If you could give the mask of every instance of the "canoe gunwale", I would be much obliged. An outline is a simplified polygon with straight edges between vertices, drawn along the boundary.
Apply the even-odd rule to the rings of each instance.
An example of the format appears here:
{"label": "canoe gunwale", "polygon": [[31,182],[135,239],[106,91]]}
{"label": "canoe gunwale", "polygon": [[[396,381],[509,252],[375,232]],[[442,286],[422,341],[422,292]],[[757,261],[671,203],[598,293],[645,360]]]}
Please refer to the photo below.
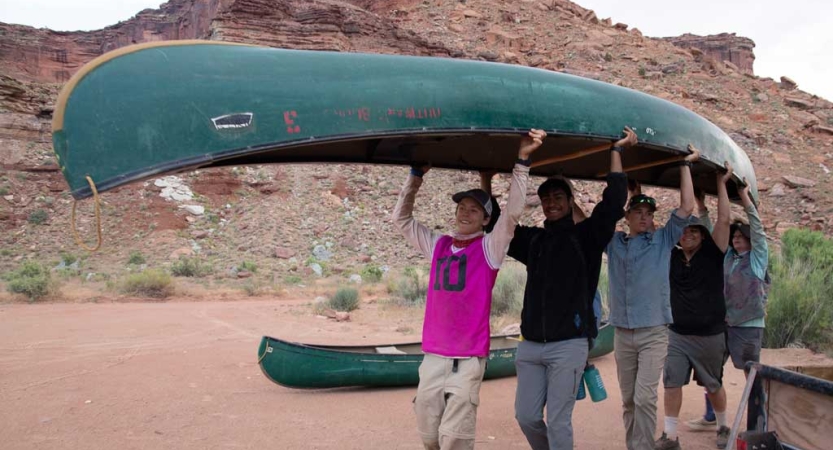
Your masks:
{"label": "canoe gunwale", "polygon": [[[372,344],[350,346],[344,345],[323,345],[307,344],[289,341],[269,336],[263,336],[263,338],[280,343],[287,346],[301,350],[315,350],[327,352],[334,352],[355,355],[376,355],[379,353],[366,353],[355,351],[357,349],[373,349],[378,347],[401,346],[419,346],[422,342],[408,342],[404,343],[371,345]],[[386,354],[383,355],[387,358],[417,357],[421,360],[424,355],[423,353],[405,354]],[[520,334],[510,334],[506,335],[495,335],[490,337],[491,341],[503,339],[515,339],[519,338]],[[491,348],[490,351],[511,350],[516,347],[510,348]],[[260,360],[266,355],[259,355]]]}
{"label": "canoe gunwale", "polygon": [[[98,191],[102,192],[131,183],[142,181],[161,174],[174,172],[179,173],[197,169],[236,158],[266,153],[277,150],[300,148],[307,146],[348,142],[355,141],[416,137],[452,138],[478,135],[511,136],[526,135],[527,129],[515,128],[425,128],[423,129],[409,129],[303,138],[296,140],[245,147],[171,161],[103,180],[93,180]],[[350,159],[338,161],[330,157],[305,157],[298,160],[288,158],[284,161],[277,161],[273,164],[312,164],[321,163],[346,164],[405,165],[401,162],[372,161],[374,151],[370,151],[365,161]],[[544,130],[553,138],[585,139],[589,142],[613,142],[618,138],[604,135],[560,132],[556,129]],[[639,142],[639,147],[647,149],[680,156],[688,154],[687,150],[668,144],[660,144],[644,140]],[[90,185],[70,191],[75,200],[82,200],[94,196]],[[478,168],[461,164],[458,166],[438,165],[434,167],[455,170],[477,170]],[[709,160],[707,155],[701,155],[701,161],[717,168],[723,168],[720,164]],[[576,180],[600,181],[600,178],[572,177]],[[512,172],[510,167],[500,171],[507,173]],[[735,174],[735,182],[742,182]],[[532,176],[536,175],[533,167]]]}

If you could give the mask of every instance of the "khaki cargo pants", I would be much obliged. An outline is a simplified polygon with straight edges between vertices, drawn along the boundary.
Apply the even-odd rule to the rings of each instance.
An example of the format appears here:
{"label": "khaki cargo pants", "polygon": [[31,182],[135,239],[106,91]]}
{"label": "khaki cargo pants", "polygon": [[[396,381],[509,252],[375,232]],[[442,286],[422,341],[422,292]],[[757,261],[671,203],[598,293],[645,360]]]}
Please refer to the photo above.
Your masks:
{"label": "khaki cargo pants", "polygon": [[668,351],[668,330],[666,325],[633,329],[615,328],[614,343],[614,354],[617,366],[618,379],[623,403],[623,419],[626,431],[626,446],[628,450],[653,450],[657,416],[658,387]]}
{"label": "khaki cargo pants", "polygon": [[417,394],[414,400],[414,408],[417,419],[417,427],[426,450],[467,450],[474,449],[477,408],[479,404],[479,393],[485,369],[487,358],[479,358],[475,357],[455,360],[430,354],[426,354],[419,368],[419,382]]}

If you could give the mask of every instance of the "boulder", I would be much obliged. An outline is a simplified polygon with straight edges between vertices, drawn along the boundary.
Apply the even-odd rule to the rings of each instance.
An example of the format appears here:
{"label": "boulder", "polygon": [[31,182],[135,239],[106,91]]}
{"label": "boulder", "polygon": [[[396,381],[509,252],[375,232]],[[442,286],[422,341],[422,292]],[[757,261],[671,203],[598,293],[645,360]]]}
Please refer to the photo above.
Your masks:
{"label": "boulder", "polygon": [[797,188],[801,187],[802,188],[808,188],[813,187],[817,184],[815,181],[800,177],[794,176],[782,176],[782,178],[790,187]]}

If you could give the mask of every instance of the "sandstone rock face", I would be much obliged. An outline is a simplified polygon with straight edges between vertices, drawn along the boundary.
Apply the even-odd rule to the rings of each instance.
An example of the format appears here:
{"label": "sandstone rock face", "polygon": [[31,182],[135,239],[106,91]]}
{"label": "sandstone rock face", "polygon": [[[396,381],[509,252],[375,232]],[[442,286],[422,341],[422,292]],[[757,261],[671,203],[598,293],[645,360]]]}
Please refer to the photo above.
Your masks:
{"label": "sandstone rock face", "polygon": [[[833,103],[801,90],[785,77],[780,81],[752,76],[753,42],[730,35],[660,39],[643,37],[637,29],[605,19],[567,0],[465,0],[171,0],[158,9],[142,11],[134,19],[94,32],[58,32],[0,24],[0,235],[0,248],[13,250],[9,258],[0,258],[0,273],[14,268],[23,258],[51,260],[73,244],[63,237],[70,219],[70,199],[51,150],[50,124],[60,83],[101,52],[129,44],[164,39],[198,39],[241,42],[287,48],[436,56],[509,62],[594,79],[645,92],[689,108],[724,129],[750,155],[760,184],[761,208],[768,232],[777,239],[776,226],[781,223],[810,227],[833,236],[833,175]],[[260,283],[266,272],[295,285],[322,276],[359,273],[366,264],[382,268],[394,278],[402,268],[426,265],[424,258],[405,242],[389,219],[407,170],[401,167],[360,166],[312,164],[203,169],[179,175],[180,182],[157,185],[160,180],[138,183],[107,192],[103,201],[125,211],[105,222],[105,250],[87,259],[98,274],[121,270],[131,250],[142,251],[152,264],[170,264],[167,256],[196,255],[240,263],[241,256],[267,269],[250,275]],[[416,217],[432,230],[450,230],[453,216],[448,193],[480,183],[477,171],[438,171],[420,192]],[[576,200],[588,214],[601,195],[603,184],[575,181]],[[543,218],[535,187],[543,180],[531,179],[522,224],[539,226]],[[680,203],[678,194],[645,186],[665,211]],[[504,204],[508,190],[509,176],[495,176],[493,192]],[[89,202],[78,220],[83,235],[89,237],[93,224]],[[191,215],[177,207],[198,194],[203,215]],[[38,208],[49,212],[49,223],[35,227],[26,220]],[[332,255],[324,265],[311,251],[319,245]],[[240,272],[219,271],[216,276],[237,279]],[[182,201],[166,201],[163,192]],[[676,48],[669,40],[685,42]]]}
{"label": "sandstone rock face", "polygon": [[0,65],[20,79],[49,83],[64,83],[86,62],[110,50],[136,43],[165,40],[188,39],[200,39],[208,37],[210,25],[218,11],[235,0],[173,0],[161,5],[159,10],[146,9],[129,20],[100,30],[89,32],[64,32],[0,23]]}
{"label": "sandstone rock face", "polygon": [[717,35],[701,36],[686,34],[676,37],[669,37],[663,39],[676,46],[689,49],[693,47],[700,50],[706,55],[711,57],[720,62],[727,61],[737,67],[739,71],[750,75],[754,74],[753,63],[754,65],[755,56],[753,51],[755,44],[751,39],[743,37],[739,37],[734,33],[722,33]]}
{"label": "sandstone rock face", "polygon": [[[100,30],[88,32],[61,32],[0,23],[0,63],[15,79],[48,83],[64,83],[85,63],[109,51],[132,44],[166,40],[199,39],[219,40],[297,49],[343,51],[370,51],[435,56],[450,56],[450,50],[438,43],[430,42],[412,32],[400,28],[379,16],[351,3],[335,0],[294,1],[290,0],[172,0],[155,10],[144,10],[129,20]],[[386,5],[393,7],[399,3],[390,1]],[[388,44],[386,49],[379,46],[380,41]]]}

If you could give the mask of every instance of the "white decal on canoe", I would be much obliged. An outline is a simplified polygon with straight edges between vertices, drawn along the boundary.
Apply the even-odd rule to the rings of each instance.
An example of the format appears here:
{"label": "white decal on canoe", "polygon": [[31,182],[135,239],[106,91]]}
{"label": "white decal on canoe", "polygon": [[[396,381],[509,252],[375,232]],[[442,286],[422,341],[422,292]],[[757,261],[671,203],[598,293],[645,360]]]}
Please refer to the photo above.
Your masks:
{"label": "white decal on canoe", "polygon": [[224,129],[236,129],[250,127],[253,117],[253,113],[249,112],[244,113],[237,113],[224,115],[211,119],[214,125],[215,129],[219,130]]}
{"label": "white decal on canoe", "polygon": [[654,130],[651,128],[646,128],[645,130],[646,134],[653,136],[656,134],[655,130]]}

